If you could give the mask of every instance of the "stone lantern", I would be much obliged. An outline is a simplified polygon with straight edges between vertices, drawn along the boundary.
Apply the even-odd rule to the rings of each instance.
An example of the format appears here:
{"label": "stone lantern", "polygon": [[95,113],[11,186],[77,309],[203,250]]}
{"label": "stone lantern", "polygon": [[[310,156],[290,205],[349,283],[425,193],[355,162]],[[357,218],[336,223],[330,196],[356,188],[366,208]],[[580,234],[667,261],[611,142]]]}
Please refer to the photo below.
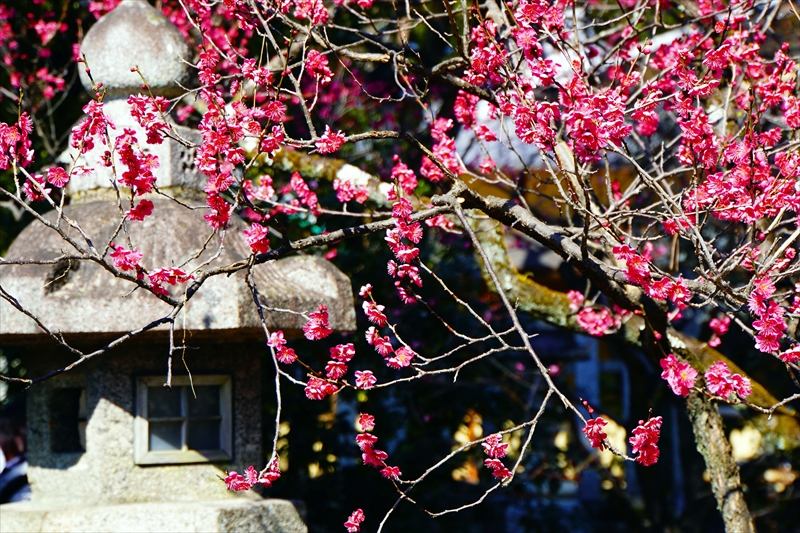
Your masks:
{"label": "stone lantern", "polygon": [[[266,338],[243,272],[209,278],[176,318],[173,344],[193,347],[173,355],[173,390],[164,388],[170,339],[167,323],[139,334],[65,372],[27,390],[28,458],[33,500],[0,507],[0,531],[306,531],[299,509],[293,502],[263,498],[255,493],[229,493],[220,478],[227,469],[240,471],[248,465],[263,466],[260,358]],[[145,145],[145,131],[130,117],[126,97],[141,91],[141,78],[130,68],[138,66],[155,95],[176,96],[189,81],[191,51],[178,29],[144,0],[126,0],[89,29],[82,46],[95,81],[106,86],[105,110],[116,126],[111,140],[126,128],[134,129],[141,145],[159,158],[156,183],[160,193],[145,197],[155,204],[152,216],[125,225],[131,244],[143,254],[142,266],[148,270],[176,266],[210,269],[246,258],[251,251],[240,235],[246,223],[232,214],[222,247],[205,222],[203,187],[207,178],[194,168],[194,148],[201,140],[197,131],[174,124],[175,135],[187,142],[166,139],[162,144]],[[50,329],[87,354],[169,313],[171,306],[89,261],[65,259],[48,264],[0,266],[0,286]],[[344,274],[319,256],[295,256],[253,267],[252,274],[267,307],[309,312],[321,304],[328,306],[331,327],[339,331],[356,329],[351,284]],[[100,247],[117,233],[123,211],[118,205],[111,169],[95,164],[105,145],[84,155],[86,165],[96,167],[92,174],[72,178],[67,190],[70,201],[63,211]],[[0,346],[21,346],[29,374],[39,376],[74,362],[77,356],[56,344],[32,319],[2,300],[0,304]],[[53,230],[35,221],[17,237],[5,259],[54,260],[75,251]],[[306,321],[298,314],[267,312],[267,326],[297,334]],[[79,233],[61,222],[69,237],[80,239]],[[180,299],[182,287],[177,286],[171,296]],[[85,88],[91,90],[87,76],[81,73]],[[55,211],[44,216],[55,222]]]}

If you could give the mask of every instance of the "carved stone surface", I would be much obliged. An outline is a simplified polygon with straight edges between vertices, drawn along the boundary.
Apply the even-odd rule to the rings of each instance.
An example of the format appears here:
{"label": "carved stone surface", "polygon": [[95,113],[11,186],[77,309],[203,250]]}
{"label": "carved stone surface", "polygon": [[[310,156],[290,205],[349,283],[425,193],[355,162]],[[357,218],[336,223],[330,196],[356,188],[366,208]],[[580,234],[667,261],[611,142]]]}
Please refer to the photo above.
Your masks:
{"label": "carved stone surface", "polygon": [[[186,352],[185,364],[179,355],[172,365],[176,376],[187,375],[186,366],[194,376],[227,374],[232,378],[233,456],[231,460],[210,463],[140,466],[134,464],[134,427],[137,376],[152,376],[166,378],[166,348],[154,349],[153,339],[142,338],[123,345],[118,349],[82,365],[75,370],[39,384],[28,391],[28,475],[36,503],[87,505],[145,502],[178,502],[235,499],[261,499],[256,492],[228,492],[220,477],[224,478],[226,469],[241,472],[250,464],[262,469],[266,460],[262,448],[260,346],[230,339],[225,343],[223,357],[220,345],[208,341],[189,343],[196,348]],[[60,423],[52,407],[58,391],[86,389],[86,406],[85,451],[60,449],[57,442]],[[30,371],[41,374],[64,365],[73,358],[59,350],[40,351],[34,348],[27,364]],[[86,342],[81,346],[90,350],[94,343]]]}
{"label": "carved stone surface", "polygon": [[[126,280],[118,278],[94,262],[67,260],[51,265],[13,265],[0,268],[0,285],[52,330],[68,334],[119,333],[138,328],[169,313],[172,307]],[[202,269],[208,270],[246,258],[250,251],[241,234],[246,224],[235,215],[230,221],[224,247],[220,250],[218,238],[213,238],[200,257],[193,257],[212,233],[203,219],[204,209],[191,210],[165,199],[153,197],[154,213],[141,222],[128,224],[132,246],[143,254],[142,266],[148,270],[178,266],[189,270],[210,260]],[[355,330],[355,311],[350,281],[342,272],[319,256],[295,256],[253,267],[254,280],[263,297],[263,303],[270,307],[305,312],[315,311],[320,303],[329,308],[331,328],[339,330]],[[189,330],[250,330],[262,335],[261,325],[251,293],[244,281],[245,271],[209,278],[189,302],[176,324]],[[70,247],[55,231],[39,223],[31,223],[13,243],[6,256],[6,260],[25,259],[50,260],[71,252]],[[121,212],[112,201],[94,201],[66,207],[65,213],[79,224],[100,249],[117,229]],[[39,335],[41,331],[32,319],[17,311],[3,299],[0,303],[0,341],[11,341],[19,335]],[[267,312],[267,325],[273,329],[298,330],[307,322],[303,317],[289,313]],[[61,222],[71,239],[81,240],[80,234]],[[180,298],[183,286],[171,287],[173,297]],[[129,248],[126,237],[119,234],[116,242]],[[50,212],[45,218],[55,221],[55,212]]]}
{"label": "carved stone surface", "polygon": [[109,531],[130,532],[158,532],[165,533],[190,532],[207,533],[228,532],[307,533],[307,528],[303,521],[304,510],[302,504],[283,500],[272,499],[260,501],[205,501],[186,503],[159,503],[72,507],[56,507],[27,502],[3,505],[0,523],[0,533],[105,533]]}
{"label": "carved stone surface", "polygon": [[[177,83],[186,86],[190,80],[192,53],[182,34],[166,17],[143,0],[125,0],[115,9],[98,20],[87,33],[81,45],[81,52],[85,54],[94,82],[103,82],[107,97],[124,96],[141,92],[142,80],[136,72],[131,72],[131,68],[138,66],[153,93],[167,97],[180,96],[184,91]],[[84,69],[79,69],[81,81],[85,88],[91,92],[91,83]]]}

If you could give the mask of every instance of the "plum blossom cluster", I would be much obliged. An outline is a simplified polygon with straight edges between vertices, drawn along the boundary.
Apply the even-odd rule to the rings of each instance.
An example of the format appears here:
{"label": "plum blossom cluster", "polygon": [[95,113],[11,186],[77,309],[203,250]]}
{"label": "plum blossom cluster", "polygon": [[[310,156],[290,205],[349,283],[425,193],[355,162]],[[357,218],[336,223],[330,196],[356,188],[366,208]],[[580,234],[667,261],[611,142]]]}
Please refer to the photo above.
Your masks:
{"label": "plum blossom cluster", "polygon": [[431,136],[437,141],[432,148],[432,154],[435,159],[431,159],[427,156],[423,156],[420,173],[429,180],[435,183],[445,178],[445,172],[442,167],[451,173],[457,174],[464,169],[463,164],[457,155],[456,151],[455,140],[447,135],[447,131],[453,128],[453,121],[449,119],[438,118],[433,124],[431,128]]}
{"label": "plum blossom cluster", "polygon": [[[266,87],[274,81],[273,75],[268,68],[257,66],[257,61],[253,58],[247,58],[242,62],[241,71],[244,78],[251,81],[261,88]],[[268,104],[265,110],[269,119],[279,123],[283,121],[285,111],[285,107],[281,102],[274,101]]]}
{"label": "plum blossom cluster", "polygon": [[785,351],[780,354],[780,359],[787,364],[796,364],[800,363],[800,345],[796,345],[791,348]]}
{"label": "plum blossom cluster", "polygon": [[470,56],[471,67],[466,73],[465,78],[472,83],[481,85],[490,83],[496,85],[503,83],[503,74],[509,74],[506,64],[508,54],[503,44],[496,41],[497,25],[493,20],[487,20],[473,28],[470,35],[473,45]]}
{"label": "plum blossom cluster", "polygon": [[[347,364],[355,357],[355,348],[352,343],[336,344],[329,349],[330,358],[324,369],[324,378],[320,374],[310,376],[305,388],[305,395],[312,400],[320,400],[339,391],[342,381],[349,369]],[[272,348],[278,361],[284,364],[291,364],[297,361],[298,357],[294,350],[288,346],[283,331],[279,330],[271,333],[267,345]],[[327,336],[333,331],[329,329],[327,309],[321,304],[318,311],[310,314],[307,336],[310,340],[318,340]],[[361,389],[369,389],[377,383],[377,379],[371,371],[355,371],[355,387]]]}
{"label": "plum blossom cluster", "polygon": [[360,531],[361,524],[365,519],[365,515],[361,509],[357,509],[352,513],[345,522],[344,525],[348,533],[356,533]]}
{"label": "plum blossom cluster", "polygon": [[589,441],[591,446],[602,451],[606,448],[604,442],[608,437],[603,428],[608,422],[601,417],[591,419],[587,420],[585,425],[581,430]]}
{"label": "plum blossom cluster", "polygon": [[633,430],[633,434],[629,441],[632,448],[632,452],[636,455],[635,460],[645,466],[650,466],[656,463],[659,457],[660,451],[658,447],[658,441],[660,437],[660,430],[662,423],[662,417],[658,416],[647,420],[646,422],[640,420],[638,426]]}
{"label": "plum blossom cluster", "polygon": [[753,327],[757,332],[755,337],[756,348],[763,352],[772,353],[779,351],[781,339],[787,327],[784,319],[785,309],[775,301],[771,299],[776,289],[770,277],[766,275],[754,279],[754,289],[748,298],[748,307],[753,315],[759,319],[753,322]]}
{"label": "plum blossom cluster", "polygon": [[336,192],[336,199],[344,204],[352,200],[362,204],[369,199],[369,191],[362,185],[356,185],[351,181],[338,179],[333,182],[333,188]]}
{"label": "plum blossom cluster", "polygon": [[208,178],[205,188],[207,194],[206,203],[211,211],[203,216],[213,229],[221,229],[228,223],[232,207],[222,195],[226,191],[236,182],[233,172],[235,167],[245,161],[245,152],[240,144],[248,134],[261,134],[261,127],[257,120],[263,118],[264,111],[259,108],[251,108],[239,102],[228,108],[222,93],[215,88],[221,77],[219,73],[221,57],[214,46],[205,46],[200,53],[197,66],[199,78],[206,86],[200,90],[200,98],[207,107],[198,126],[203,139],[196,152],[195,164]]}
{"label": "plum blossom cluster", "polygon": [[677,307],[667,316],[672,320],[680,317],[682,310],[686,308],[688,303],[692,299],[692,294],[682,277],[674,279],[666,275],[657,280],[652,279],[649,264],[651,260],[650,247],[645,248],[645,254],[641,255],[629,246],[625,245],[614,246],[612,250],[617,260],[625,262],[625,271],[628,282],[641,286],[650,297],[659,300],[666,300],[672,302]]}
{"label": "plum blossom cluster", "polygon": [[610,334],[618,330],[622,324],[623,320],[631,313],[614,305],[613,310],[602,306],[592,306],[584,305],[585,300],[584,295],[577,291],[571,290],[566,295],[569,302],[569,307],[571,311],[575,313],[575,319],[579,325],[587,334],[598,337]]}
{"label": "plum blossom cluster", "polygon": [[336,384],[330,382],[324,379],[319,378],[315,376],[310,376],[304,390],[306,397],[311,400],[321,400],[338,392],[339,388]]}
{"label": "plum blossom cluster", "polygon": [[[773,175],[766,151],[771,149],[781,137],[780,129],[773,129],[773,137],[767,137],[763,134],[744,139],[739,147],[735,145],[722,153],[733,169],[710,174],[693,195],[687,197],[685,202],[687,209],[707,208],[719,219],[753,223],[767,217],[773,217],[782,209],[798,209],[798,199],[794,184],[797,173],[797,158],[789,155],[783,155],[775,159],[781,169],[778,176]],[[750,190],[757,191],[755,198],[751,198]]]}
{"label": "plum blossom cluster", "polygon": [[170,128],[161,117],[167,112],[169,105],[169,101],[162,96],[157,96],[153,99],[139,95],[131,95],[127,102],[130,108],[131,116],[136,119],[137,123],[145,129],[146,133],[146,142],[149,144],[162,144],[164,137],[164,133]]}
{"label": "plum blossom cluster", "polygon": [[133,221],[141,221],[153,213],[154,205],[152,201],[143,198],[125,213],[127,219]]}
{"label": "plum blossom cluster", "polygon": [[294,191],[297,197],[290,202],[294,206],[306,205],[313,214],[318,215],[321,213],[320,208],[319,201],[316,193],[312,191],[299,172],[294,172],[291,177],[288,190]]}
{"label": "plum blossom cluster", "polygon": [[333,187],[336,192],[337,201],[344,203],[354,199],[358,204],[363,204],[369,199],[369,190],[363,185],[354,183],[354,181],[346,179],[342,179],[336,178],[333,183]]}
{"label": "plum blossom cluster", "polygon": [[[344,377],[348,370],[348,363],[355,355],[355,346],[351,343],[340,344],[330,348],[330,358],[325,367],[325,377],[323,378],[318,375],[310,376],[305,388],[305,395],[312,400],[320,400],[339,391],[337,383]],[[334,331],[330,328],[328,311],[325,305],[320,304],[317,311],[310,313],[308,322],[304,325],[303,330],[305,337],[310,340],[320,340],[329,336]],[[268,344],[276,351],[276,356],[281,363],[292,364],[297,358],[294,350],[285,346],[286,342],[282,330],[271,334]],[[370,388],[377,382],[370,371],[356,372],[356,387],[361,388]]]}
{"label": "plum blossom cluster", "polygon": [[305,67],[306,71],[317,80],[320,85],[328,85],[332,80],[333,74],[328,65],[328,60],[326,56],[318,51],[313,49],[308,51],[306,56]]}
{"label": "plum blossom cluster", "polygon": [[228,489],[237,492],[245,491],[251,489],[254,485],[259,484],[270,487],[281,475],[277,460],[273,459],[263,471],[259,472],[252,466],[248,466],[243,475],[233,471],[229,471],[224,481]]}
{"label": "plum blossom cluster", "polygon": [[745,398],[752,393],[752,387],[749,379],[744,377],[739,374],[732,374],[727,364],[721,360],[712,365],[705,373],[706,386],[711,393],[726,399],[733,395]]}
{"label": "plum blossom cluster", "polygon": [[580,160],[584,162],[596,162],[601,159],[600,150],[613,145],[619,146],[630,132],[632,126],[625,124],[625,101],[621,93],[622,88],[607,90],[594,94],[577,74],[561,94],[561,99],[566,111],[563,116],[564,121],[567,126],[573,149]]}
{"label": "plum blossom cluster", "polygon": [[47,187],[47,183],[45,177],[39,174],[35,174],[28,178],[23,185],[22,189],[29,202],[43,201],[52,192],[51,188]]}
{"label": "plum blossom cluster", "polygon": [[511,477],[512,473],[503,463],[500,459],[506,456],[508,443],[502,443],[502,436],[499,434],[493,434],[486,438],[482,445],[484,451],[488,457],[484,462],[485,466],[491,470],[494,477],[502,480]]}
{"label": "plum blossom cluster", "polygon": [[109,254],[113,262],[114,266],[123,272],[133,271],[139,280],[143,280],[146,274],[150,283],[150,287],[155,294],[165,295],[169,294],[164,284],[172,286],[185,283],[195,278],[191,275],[179,268],[164,268],[156,269],[151,272],[147,273],[140,263],[144,255],[137,250],[128,250],[111,242]]}
{"label": "plum blossom cluster", "polygon": [[503,114],[514,118],[515,132],[522,142],[533,145],[542,150],[553,150],[556,143],[554,126],[556,119],[561,115],[555,104],[549,102],[525,101],[515,104],[510,101],[504,101],[500,108]]}
{"label": "plum blossom cluster", "polygon": [[[782,209],[796,210],[798,199],[793,180],[797,173],[797,154],[781,153],[774,156],[774,166],[770,164],[768,152],[780,142],[783,134],[778,127],[757,133],[749,128],[740,139],[725,139],[725,145],[715,136],[705,113],[688,102],[682,102],[676,107],[685,120],[680,123],[684,134],[680,157],[686,162],[697,161],[709,170],[724,169],[709,174],[696,191],[686,196],[686,208],[698,207],[708,209],[716,218],[751,223],[764,218],[774,216]],[[766,66],[758,56],[761,34],[742,30],[731,35],[716,50],[709,50],[703,63],[713,70],[715,78],[720,78],[722,68],[732,63],[751,62],[759,67],[743,69],[741,73],[743,84],[751,83],[759,88],[754,94],[761,99],[759,113],[780,106],[786,123],[791,129],[799,125],[795,89],[787,73],[796,71],[796,63],[786,55],[787,46],[775,51],[772,63]],[[752,95],[748,94],[738,84],[734,101],[742,110],[753,103]],[[695,79],[689,72],[690,67],[682,67],[679,72],[686,72],[684,84],[691,85]],[[683,51],[679,63],[685,64],[695,56],[691,52]],[[712,90],[719,82],[715,79],[712,83]]]}
{"label": "plum blossom cluster", "polygon": [[362,309],[369,321],[379,327],[383,327],[387,325],[387,318],[383,311],[386,307],[378,304],[373,300],[365,300],[362,305]]}
{"label": "plum blossom cluster", "polygon": [[674,393],[681,396],[687,396],[694,387],[698,372],[687,363],[678,360],[674,354],[670,354],[659,362],[663,370],[661,377],[666,380]]}
{"label": "plum blossom cluster", "polygon": [[408,167],[405,163],[400,160],[399,156],[396,153],[393,157],[394,165],[391,172],[391,180],[398,185],[401,191],[407,195],[412,195],[414,192],[418,184],[418,179],[413,170]]}
{"label": "plum blossom cluster", "polygon": [[26,112],[20,115],[17,124],[12,124],[0,123],[0,170],[7,170],[14,164],[24,168],[32,162],[35,153],[31,150],[32,143],[30,136],[33,130],[33,124],[31,118]]}
{"label": "plum blossom cluster", "polygon": [[276,357],[281,363],[288,364],[292,364],[298,359],[294,349],[286,346],[287,342],[282,331],[279,330],[271,333],[267,345],[275,350]]}
{"label": "plum blossom cluster", "polygon": [[128,250],[111,242],[109,256],[112,258],[114,266],[122,271],[128,271],[132,270],[136,272],[138,277],[142,279],[144,271],[139,263],[143,257],[143,254],[137,250]]}
{"label": "plum blossom cluster", "polygon": [[[460,89],[455,100],[453,110],[456,120],[464,127],[473,131],[478,139],[485,142],[493,142],[498,140],[496,135],[488,126],[479,123],[479,116],[477,106],[480,101],[479,97],[468,93]],[[490,167],[486,169],[481,169],[485,172],[494,166],[491,158],[486,158],[486,164]]]}
{"label": "plum blossom cluster", "polygon": [[721,343],[721,337],[727,333],[730,325],[731,320],[729,316],[725,315],[724,316],[712,318],[709,322],[709,327],[713,333],[712,338],[708,340],[708,345],[712,347],[718,347]]}
{"label": "plum blossom cluster", "polygon": [[[366,285],[360,289],[360,295],[365,299],[362,304],[362,308],[368,320],[376,325],[369,327],[365,334],[366,340],[375,350],[379,354],[383,357],[385,362],[390,368],[399,369],[410,366],[417,354],[412,349],[406,345],[401,346],[395,350],[388,335],[381,336],[376,326],[380,328],[385,327],[388,323],[387,318],[383,311],[385,307],[376,303],[372,296],[372,289],[370,285]],[[375,376],[371,376],[373,380]]]}
{"label": "plum blossom cluster", "polygon": [[[332,358],[326,366],[326,373],[327,379],[315,376],[310,376],[305,388],[305,395],[312,400],[321,400],[337,392],[339,388],[333,381],[340,379],[347,371],[346,362],[350,360],[355,354],[352,344],[336,346],[330,350]],[[303,330],[305,337],[310,340],[320,340],[330,335],[333,331],[329,326],[329,317],[326,305],[319,304],[317,311],[310,313],[308,322],[304,325]],[[282,362],[288,361],[293,362],[296,358],[293,351],[287,358],[286,349],[281,345],[278,354],[282,352],[284,356],[277,355]],[[275,343],[284,342],[282,335],[280,339],[276,339]]]}
{"label": "plum blossom cluster", "polygon": [[[23,88],[26,92],[40,91],[42,100],[52,101],[56,95],[63,92],[68,84],[63,72],[58,72],[58,67],[48,60],[52,57],[53,52],[66,44],[63,40],[55,38],[61,34],[69,35],[67,31],[68,25],[59,18],[57,13],[49,10],[43,12],[28,8],[16,9],[9,4],[4,4],[0,9],[0,43],[3,48],[3,64],[8,74],[9,85],[14,89],[13,94]],[[14,20],[19,20],[20,16],[24,16],[23,28],[15,27]],[[21,63],[30,65],[30,69],[20,69]]]}
{"label": "plum blossom cluster", "polygon": [[366,339],[369,344],[372,345],[376,352],[383,356],[387,366],[394,369],[400,369],[410,366],[417,354],[410,347],[403,345],[395,350],[392,345],[390,338],[387,336],[381,336],[374,326],[368,329],[366,333]]}
{"label": "plum blossom cluster", "polygon": [[320,154],[328,154],[336,152],[344,145],[345,141],[344,134],[340,131],[336,132],[332,132],[329,125],[326,125],[326,129],[322,136],[315,142],[315,146]]}
{"label": "plum blossom cluster", "polygon": [[600,337],[616,331],[621,326],[621,319],[620,315],[612,313],[612,311],[605,307],[582,307],[576,314],[576,320],[583,330],[592,336]]}
{"label": "plum blossom cluster", "polygon": [[127,168],[118,179],[121,184],[129,188],[136,195],[143,195],[152,191],[157,177],[152,172],[160,166],[157,156],[148,152],[144,152],[137,147],[138,141],[134,130],[125,128],[122,135],[118,136],[115,141],[115,147],[121,164]]}
{"label": "plum blossom cluster", "polygon": [[163,268],[152,271],[148,275],[150,286],[154,293],[164,295],[169,294],[164,284],[172,286],[185,283],[195,278],[194,276],[179,268]]}
{"label": "plum blossom cluster", "polygon": [[[638,426],[632,431],[633,435],[629,440],[636,461],[648,467],[657,462],[660,452],[658,444],[663,417],[659,417],[651,418],[646,422],[640,420]],[[582,431],[592,447],[603,451],[606,447],[606,440],[608,436],[603,428],[609,423],[600,416],[587,420]],[[584,404],[592,416],[594,411],[585,401]]]}
{"label": "plum blossom cluster", "polygon": [[256,222],[243,231],[243,235],[252,252],[256,254],[266,253],[270,250],[269,228],[260,222]]}
{"label": "plum blossom cluster", "polygon": [[[709,367],[704,374],[707,389],[711,393],[727,400],[733,395],[744,398],[752,393],[752,387],[749,379],[737,374],[733,374],[725,361],[718,361]],[[681,396],[687,396],[694,387],[698,372],[687,363],[677,359],[674,354],[670,354],[659,362],[663,369],[661,377],[666,380],[674,393]]]}
{"label": "plum blossom cluster", "polygon": [[243,182],[242,187],[246,194],[254,199],[267,202],[271,201],[275,195],[275,190],[273,186],[273,180],[271,176],[267,174],[264,174],[260,176],[259,175],[256,186],[252,181],[247,180]]}
{"label": "plum blossom cluster", "polygon": [[[80,154],[86,153],[94,149],[96,140],[107,146],[106,134],[109,129],[116,129],[116,127],[107,116],[104,111],[102,101],[98,100],[90,100],[83,108],[86,117],[76,126],[72,130],[70,146],[78,149]],[[110,155],[105,159],[110,160]]]}
{"label": "plum blossom cluster", "polygon": [[586,400],[582,400],[582,404],[587,410],[591,418],[585,421],[585,425],[581,430],[589,441],[591,446],[602,451],[605,449],[605,441],[608,436],[602,428],[607,425],[607,421],[600,416],[594,417],[595,412],[593,407]]}
{"label": "plum blossom cluster", "polygon": [[372,432],[375,426],[375,421],[374,416],[365,413],[361,413],[358,418],[358,424],[363,432],[356,436],[356,442],[362,453],[362,460],[365,465],[371,466],[380,469],[381,474],[384,478],[398,480],[402,474],[400,470],[397,466],[390,466],[385,462],[388,458],[388,454],[381,450],[375,449],[374,446],[378,439]]}
{"label": "plum blossom cluster", "polygon": [[346,344],[340,344],[335,346],[330,349],[330,359],[327,363],[325,368],[326,376],[329,380],[341,380],[348,371],[347,363],[355,356],[355,348],[351,342]]}
{"label": "plum blossom cluster", "polygon": [[325,338],[330,335],[333,331],[329,326],[329,316],[327,306],[319,303],[318,310],[309,314],[309,320],[303,327],[303,332],[306,338],[310,340],[320,340]]}
{"label": "plum blossom cluster", "polygon": [[[395,220],[395,227],[386,231],[385,240],[398,261],[390,260],[387,265],[387,272],[396,279],[395,284],[402,302],[409,304],[417,302],[410,284],[422,287],[422,280],[418,267],[413,264],[417,259],[420,251],[416,246],[421,240],[423,232],[421,224],[412,220],[410,216],[414,209],[410,201],[402,197],[397,199],[393,192],[390,200],[396,199],[392,209],[392,216]],[[410,283],[403,283],[404,279]],[[410,241],[410,245],[405,241]]]}

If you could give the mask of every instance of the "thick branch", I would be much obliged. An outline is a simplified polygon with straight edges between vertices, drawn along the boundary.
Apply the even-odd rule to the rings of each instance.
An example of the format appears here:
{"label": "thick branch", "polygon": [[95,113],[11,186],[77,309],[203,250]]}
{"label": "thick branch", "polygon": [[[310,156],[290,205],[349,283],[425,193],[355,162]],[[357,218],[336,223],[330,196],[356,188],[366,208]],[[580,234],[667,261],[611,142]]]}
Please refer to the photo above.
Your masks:
{"label": "thick branch", "polygon": [[728,533],[750,533],[755,531],[750,513],[744,498],[738,466],[733,458],[731,447],[726,437],[723,422],[715,402],[696,392],[692,392],[687,399],[687,412],[692,423],[697,449],[703,456],[716,500]]}
{"label": "thick branch", "polygon": [[[491,218],[519,231],[529,236],[553,251],[588,278],[600,291],[621,307],[632,310],[640,309],[647,299],[641,298],[638,289],[624,286],[625,278],[623,273],[610,267],[591,255],[585,257],[579,245],[558,229],[543,222],[528,211],[512,201],[492,196],[484,196],[464,186],[461,182],[457,182],[450,194],[454,194],[466,200],[466,206],[478,208]],[[447,202],[440,198],[434,196],[433,205],[440,205]],[[652,314],[656,316],[661,313],[656,307]]]}
{"label": "thick branch", "polygon": [[[520,274],[508,258],[501,226],[492,221],[490,224],[481,224],[482,231],[475,231],[509,299],[515,303],[517,309],[545,322],[577,333],[586,334],[579,325],[569,307],[569,301],[565,294],[543,286],[527,276]],[[794,410],[785,406],[778,409],[772,417],[759,413],[750,419],[754,426],[758,429],[780,449],[793,449],[800,446],[800,427]],[[745,372],[721,353],[705,344],[669,328],[668,335],[672,349],[702,374],[715,362],[723,361],[731,368],[732,372],[747,376]],[[644,320],[634,315],[624,324],[623,339],[630,344],[642,349],[647,340],[642,338],[645,328]],[[753,403],[768,408],[780,402],[763,385],[749,377],[754,392],[747,398]],[[484,272],[488,287],[493,288],[487,276]]]}

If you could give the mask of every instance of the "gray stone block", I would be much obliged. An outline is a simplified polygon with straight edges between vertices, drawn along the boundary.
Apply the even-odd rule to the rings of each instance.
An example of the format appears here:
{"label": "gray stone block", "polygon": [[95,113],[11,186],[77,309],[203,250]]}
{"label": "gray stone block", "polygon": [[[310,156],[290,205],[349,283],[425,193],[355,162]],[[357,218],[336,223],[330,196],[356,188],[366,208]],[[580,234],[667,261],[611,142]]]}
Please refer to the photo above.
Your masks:
{"label": "gray stone block", "polygon": [[[132,283],[116,277],[95,263],[72,261],[68,268],[66,262],[55,265],[11,265],[0,269],[0,285],[52,330],[66,334],[117,333],[130,331],[168,314],[172,308],[144,290],[135,290]],[[157,196],[153,196],[154,213],[142,222],[128,224],[131,242],[143,255],[142,266],[149,270],[187,263],[184,268],[189,272],[195,264],[209,270],[247,258],[250,251],[242,236],[246,225],[239,217],[231,216],[223,249],[215,242],[196,257],[212,230],[204,223],[203,210],[191,210]],[[350,280],[333,265],[319,256],[295,256],[253,267],[254,278],[266,306],[303,312],[315,311],[319,303],[328,306],[331,328],[341,331],[355,330],[355,310]],[[261,325],[250,291],[244,281],[244,270],[232,275],[221,275],[208,279],[185,307],[185,314],[178,317],[176,325],[193,331],[212,330],[261,332]],[[49,260],[70,252],[70,246],[59,234],[35,221],[26,228],[14,242],[6,255],[7,260]],[[99,200],[67,206],[64,213],[79,224],[94,240],[95,246],[102,248],[118,228],[120,214],[115,202]],[[0,304],[0,342],[16,342],[20,336],[41,334],[35,322],[2,300]],[[298,314],[267,312],[267,325],[271,328],[298,331],[307,321]],[[183,287],[175,286],[172,295],[179,299]],[[81,240],[77,231],[66,229],[71,238]],[[51,211],[44,218],[56,222],[55,212]],[[121,235],[118,240],[127,248],[127,239]]]}
{"label": "gray stone block", "polygon": [[14,503],[0,506],[0,533],[144,533],[148,532],[179,533],[191,532],[214,533],[220,532],[307,533],[303,519],[304,509],[301,504],[284,500],[271,499],[258,501],[235,500],[170,503],[145,503],[96,506],[92,505],[72,506],[56,506],[31,502]]}
{"label": "gray stone block", "polygon": [[[190,80],[192,53],[182,34],[166,17],[143,0],[125,0],[115,9],[96,22],[87,33],[81,45],[81,52],[86,55],[88,64],[95,82],[102,82],[107,91],[107,96],[125,96],[141,92],[142,81],[137,73],[131,72],[131,68],[138,66],[154,94],[170,97],[180,95],[185,91],[177,84],[186,85]],[[79,69],[81,81],[85,88],[91,91],[91,83],[84,69]]]}
{"label": "gray stone block", "polygon": [[[250,464],[263,469],[265,460],[262,449],[260,359],[250,344],[229,342],[224,345],[226,357],[219,356],[222,345],[200,342],[197,350],[189,351],[186,361],[193,375],[228,374],[233,379],[233,459],[226,462],[141,466],[134,463],[135,384],[137,376],[165,376],[165,352],[153,349],[152,340],[143,339],[123,347],[112,356],[90,361],[79,369],[39,384],[28,391],[28,476],[32,486],[34,501],[39,503],[85,505],[169,501],[262,499],[256,492],[228,492],[223,481],[227,469],[241,472]],[[53,449],[53,430],[57,422],[51,409],[52,391],[74,387],[86,387],[86,448],[85,452],[59,453]],[[33,357],[26,357],[30,371],[38,373],[61,364],[69,357],[36,350]],[[176,362],[175,375],[186,375],[182,362]]]}

